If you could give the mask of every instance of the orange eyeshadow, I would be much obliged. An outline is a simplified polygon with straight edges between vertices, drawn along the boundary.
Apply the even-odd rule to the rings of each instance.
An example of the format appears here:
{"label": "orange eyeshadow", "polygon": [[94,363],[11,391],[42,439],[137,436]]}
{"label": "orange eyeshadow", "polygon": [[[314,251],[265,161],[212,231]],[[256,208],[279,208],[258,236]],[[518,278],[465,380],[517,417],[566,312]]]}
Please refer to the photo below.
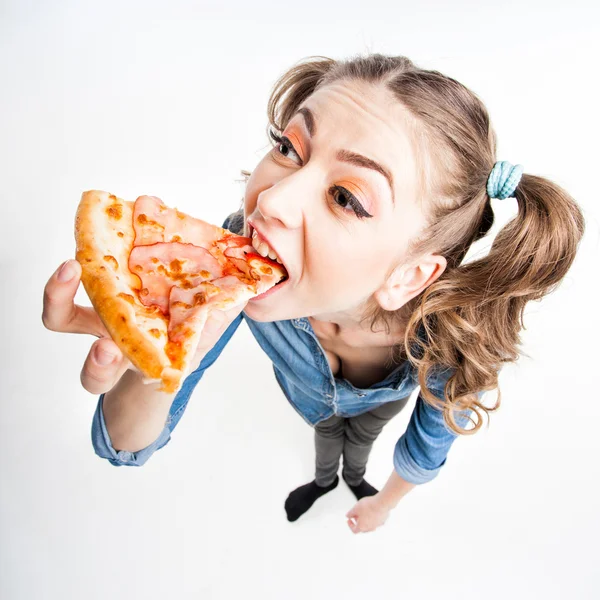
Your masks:
{"label": "orange eyeshadow", "polygon": [[293,130],[288,133],[284,134],[292,143],[296,149],[300,158],[304,161],[306,154],[304,150],[304,147],[300,138]]}
{"label": "orange eyeshadow", "polygon": [[369,214],[373,214],[373,201],[369,192],[369,188],[361,186],[360,182],[356,182],[345,180],[336,184],[342,187],[346,187],[358,200]]}

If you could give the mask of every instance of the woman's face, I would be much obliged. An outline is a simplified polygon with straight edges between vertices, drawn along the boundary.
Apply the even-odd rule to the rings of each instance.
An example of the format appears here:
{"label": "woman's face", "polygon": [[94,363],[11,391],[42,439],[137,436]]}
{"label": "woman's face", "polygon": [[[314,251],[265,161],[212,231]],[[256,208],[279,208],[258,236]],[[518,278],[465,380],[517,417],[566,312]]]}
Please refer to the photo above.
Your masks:
{"label": "woman's face", "polygon": [[423,228],[424,220],[417,197],[417,168],[410,136],[408,112],[382,88],[362,84],[358,86],[340,82],[320,89],[307,98],[282,133],[283,139],[260,162],[247,182],[245,193],[245,235],[250,235],[253,228],[267,240],[287,269],[290,279],[284,286],[265,297],[252,299],[245,308],[246,314],[257,321],[270,321],[310,316],[326,320],[347,319],[351,321],[360,315],[364,303],[383,285],[390,270],[401,262],[408,243]]}

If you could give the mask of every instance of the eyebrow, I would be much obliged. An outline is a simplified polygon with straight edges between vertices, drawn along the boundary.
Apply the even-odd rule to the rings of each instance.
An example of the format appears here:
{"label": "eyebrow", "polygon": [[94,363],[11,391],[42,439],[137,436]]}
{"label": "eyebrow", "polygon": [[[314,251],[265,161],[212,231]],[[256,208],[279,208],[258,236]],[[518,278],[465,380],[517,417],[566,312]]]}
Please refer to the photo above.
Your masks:
{"label": "eyebrow", "polygon": [[[378,172],[386,178],[391,192],[392,202],[395,206],[395,197],[394,192],[393,177],[390,171],[375,161],[369,158],[354,152],[347,150],[339,150],[335,156],[339,161],[349,163],[361,167],[373,170]],[[303,116],[306,128],[311,138],[316,134],[316,123],[314,115],[310,109],[306,107],[302,107],[297,110],[295,114],[300,114]]]}

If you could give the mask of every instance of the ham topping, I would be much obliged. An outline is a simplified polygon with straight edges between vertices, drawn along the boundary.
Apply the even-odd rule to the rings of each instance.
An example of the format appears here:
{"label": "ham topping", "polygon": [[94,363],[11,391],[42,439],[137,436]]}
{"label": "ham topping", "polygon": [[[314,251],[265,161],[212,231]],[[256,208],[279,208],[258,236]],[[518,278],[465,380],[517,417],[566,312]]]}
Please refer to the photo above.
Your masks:
{"label": "ham topping", "polygon": [[248,238],[233,234],[224,229],[186,215],[164,205],[160,199],[152,196],[141,196],[135,201],[133,214],[134,244],[129,257],[129,270],[140,278],[139,299],[147,307],[158,307],[164,316],[169,319],[167,352],[175,368],[180,368],[181,359],[179,345],[204,326],[210,308],[225,310],[269,289],[287,275],[283,265],[257,254]]}
{"label": "ham topping", "polygon": [[190,244],[175,243],[157,243],[150,245],[134,246],[129,256],[129,267],[132,272],[138,275],[141,281],[140,300],[146,306],[157,305],[166,316],[169,312],[169,294],[172,287],[191,288],[196,287],[200,282],[214,279],[223,276],[223,269],[219,263],[206,249]]}
{"label": "ham topping", "polygon": [[133,217],[136,236],[134,246],[153,244],[159,242],[183,241],[200,247],[209,248],[225,235],[225,230],[221,228],[184,214],[163,204],[160,199],[152,196],[141,196],[135,201]]}

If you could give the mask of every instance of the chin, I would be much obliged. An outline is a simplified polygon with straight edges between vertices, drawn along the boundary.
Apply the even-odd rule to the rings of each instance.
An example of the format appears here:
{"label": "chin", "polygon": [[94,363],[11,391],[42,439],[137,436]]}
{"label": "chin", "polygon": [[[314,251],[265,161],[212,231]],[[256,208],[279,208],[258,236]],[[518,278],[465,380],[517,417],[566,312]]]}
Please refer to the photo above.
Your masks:
{"label": "chin", "polygon": [[296,310],[291,311],[287,310],[285,306],[275,304],[274,306],[269,307],[265,305],[254,305],[251,300],[246,305],[243,311],[248,317],[257,322],[270,322],[286,320],[307,316],[307,313]]}
{"label": "chin", "polygon": [[270,322],[288,319],[288,316],[278,314],[283,311],[266,307],[263,308],[259,306],[253,305],[251,301],[248,302],[243,310],[244,313],[253,320],[259,322]]}

